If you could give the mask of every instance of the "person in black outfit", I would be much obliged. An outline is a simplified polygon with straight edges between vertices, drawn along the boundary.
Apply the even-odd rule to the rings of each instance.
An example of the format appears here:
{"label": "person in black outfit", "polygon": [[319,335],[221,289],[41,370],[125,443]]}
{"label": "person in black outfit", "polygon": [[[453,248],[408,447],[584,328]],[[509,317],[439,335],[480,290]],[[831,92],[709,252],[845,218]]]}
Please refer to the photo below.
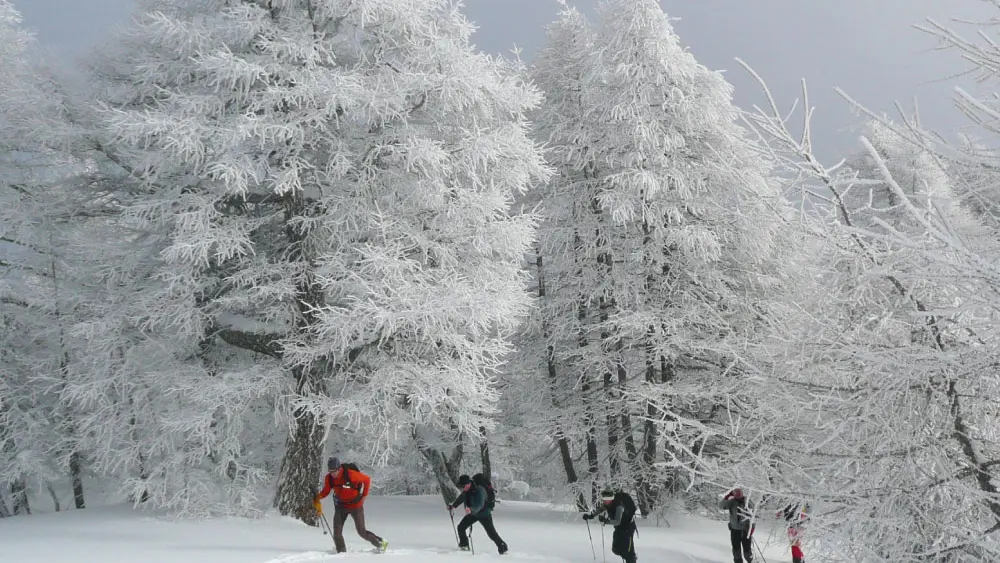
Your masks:
{"label": "person in black outfit", "polygon": [[500,537],[495,528],[491,513],[493,507],[488,502],[488,493],[485,486],[475,482],[467,475],[461,475],[458,482],[463,491],[456,500],[447,507],[450,512],[461,504],[465,504],[465,515],[457,526],[457,530],[459,537],[459,548],[463,550],[469,550],[467,531],[474,523],[479,522],[490,539],[496,544],[499,554],[502,555],[508,551],[508,546]]}
{"label": "person in black outfit", "polygon": [[602,524],[610,524],[614,526],[612,545],[612,553],[621,557],[625,563],[636,563],[637,557],[635,552],[633,539],[636,529],[634,518],[636,511],[636,506],[630,495],[621,491],[616,492],[610,489],[606,489],[601,494],[602,504],[591,513],[583,515],[583,519],[589,520],[600,514],[598,518]]}

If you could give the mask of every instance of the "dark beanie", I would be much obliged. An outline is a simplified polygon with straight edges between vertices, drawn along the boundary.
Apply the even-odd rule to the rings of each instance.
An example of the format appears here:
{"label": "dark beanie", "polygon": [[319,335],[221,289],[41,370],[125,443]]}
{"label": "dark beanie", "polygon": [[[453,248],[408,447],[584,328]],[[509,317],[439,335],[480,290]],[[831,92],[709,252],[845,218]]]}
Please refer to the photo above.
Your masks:
{"label": "dark beanie", "polygon": [[329,471],[333,471],[339,468],[341,464],[338,458],[334,456],[330,456],[327,461],[327,466]]}
{"label": "dark beanie", "polygon": [[471,482],[469,475],[465,474],[464,474],[459,477],[458,482],[459,487],[463,487]]}

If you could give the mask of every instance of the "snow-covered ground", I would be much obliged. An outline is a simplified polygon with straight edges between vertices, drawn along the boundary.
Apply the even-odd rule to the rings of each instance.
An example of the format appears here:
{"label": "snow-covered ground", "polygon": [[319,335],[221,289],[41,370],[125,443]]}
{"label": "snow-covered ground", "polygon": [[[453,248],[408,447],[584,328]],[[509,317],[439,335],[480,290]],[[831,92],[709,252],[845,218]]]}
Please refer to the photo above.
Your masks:
{"label": "snow-covered ground", "polygon": [[[366,518],[370,528],[390,541],[388,553],[374,556],[369,545],[357,537],[350,520],[344,530],[349,554],[334,556],[332,538],[289,518],[275,516],[256,520],[234,518],[179,522],[164,520],[123,505],[0,519],[0,559],[5,563],[239,563],[372,563],[371,557],[389,557],[400,563],[444,563],[472,555],[455,550],[456,541],[449,517],[439,497],[417,497],[371,497],[366,504]],[[503,563],[594,563],[586,526],[577,513],[539,503],[504,501],[497,507],[495,519],[498,531],[511,548]],[[641,520],[635,547],[641,563],[727,563],[732,561],[725,522],[695,517],[673,518],[671,527],[656,528]],[[791,561],[781,529],[758,525],[757,539],[769,563]],[[495,548],[477,525],[472,535],[477,557],[499,559]],[[597,562],[602,560],[601,527],[596,521],[591,523]],[[608,563],[622,561],[610,553],[611,529],[604,529]]]}

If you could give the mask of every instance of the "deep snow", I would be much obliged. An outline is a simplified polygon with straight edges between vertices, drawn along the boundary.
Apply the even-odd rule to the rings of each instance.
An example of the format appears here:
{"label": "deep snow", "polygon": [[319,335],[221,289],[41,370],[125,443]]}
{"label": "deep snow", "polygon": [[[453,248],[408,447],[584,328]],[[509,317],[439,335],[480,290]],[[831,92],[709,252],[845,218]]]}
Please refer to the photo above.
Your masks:
{"label": "deep snow", "polygon": [[[416,497],[371,497],[366,504],[366,519],[370,528],[390,541],[386,554],[374,555],[369,544],[357,537],[350,520],[344,530],[349,554],[334,556],[332,538],[291,518],[271,516],[256,520],[232,518],[174,522],[123,505],[0,519],[0,561],[7,563],[314,563],[371,563],[371,557],[389,557],[398,562],[449,563],[451,558],[472,556],[455,550],[456,540],[449,518],[440,497],[424,496]],[[503,563],[594,563],[586,525],[573,510],[539,503],[504,501],[496,508],[495,519],[498,531],[511,548]],[[690,516],[671,520],[672,527],[653,527],[653,523],[640,520],[636,548],[640,563],[727,563],[732,561],[725,521]],[[782,528],[759,523],[756,538],[769,563],[791,561]],[[499,560],[496,549],[477,525],[472,535],[477,557]],[[591,522],[597,561],[602,562],[601,525]],[[611,529],[604,528],[608,562],[615,563],[622,561],[610,553]]]}

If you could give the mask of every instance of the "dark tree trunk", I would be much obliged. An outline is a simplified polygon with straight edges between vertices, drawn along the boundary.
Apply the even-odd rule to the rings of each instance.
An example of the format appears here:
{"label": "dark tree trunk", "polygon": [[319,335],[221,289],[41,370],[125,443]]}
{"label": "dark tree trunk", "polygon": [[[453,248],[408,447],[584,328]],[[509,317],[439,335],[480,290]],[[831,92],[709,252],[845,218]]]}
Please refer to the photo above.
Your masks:
{"label": "dark tree trunk", "polygon": [[[625,452],[629,468],[634,472],[632,476],[633,478],[639,473],[638,469],[638,453],[632,429],[631,416],[627,401],[625,401],[627,382],[627,372],[624,365],[619,361],[617,368],[618,398],[619,402],[620,424],[621,434],[624,440]],[[619,360],[623,352],[623,343],[620,339],[617,344]]]}
{"label": "dark tree trunk", "polygon": [[492,480],[492,467],[486,429],[485,427],[480,427],[480,452],[482,467],[482,471],[486,478]]}
{"label": "dark tree trunk", "polygon": [[457,485],[464,449],[459,435],[459,443],[454,449],[450,458],[438,449],[425,445],[415,432],[414,437],[417,441],[418,449],[430,465],[434,474],[444,501],[450,504],[458,498],[459,492]]}
{"label": "dark tree trunk", "polygon": [[[129,436],[130,440],[136,449],[136,460],[138,465],[139,477],[140,481],[144,483],[148,482],[150,476],[148,471],[147,460],[142,449],[142,444],[138,435],[138,423],[135,411],[135,406],[130,393],[127,398],[127,405],[131,412],[129,420]],[[150,496],[147,487],[143,489],[137,498],[131,493],[128,500],[134,504],[143,503],[148,501]]]}
{"label": "dark tree trunk", "polygon": [[[620,435],[619,424],[620,405],[618,404],[616,388],[613,384],[613,373],[608,365],[603,373],[604,409],[605,413],[608,445],[608,460],[611,479],[617,479],[620,475],[621,471],[618,448],[618,443]],[[598,300],[599,306],[600,346],[604,361],[607,362],[612,352],[609,341],[611,337],[608,325],[611,311],[614,307],[614,299],[610,289],[605,288]],[[609,283],[612,278],[612,257],[607,248],[608,242],[599,229],[595,233],[598,248],[597,261],[598,271],[602,274],[604,283]],[[593,203],[593,213],[600,218],[602,212],[596,199]]]}
{"label": "dark tree trunk", "polygon": [[[295,408],[292,413],[294,426],[286,445],[286,450],[281,465],[274,505],[282,515],[291,515],[309,525],[317,525],[317,516],[312,505],[312,493],[322,468],[322,440],[325,422],[303,408]],[[305,270],[296,281],[296,315],[292,336],[307,342],[311,339],[313,327],[318,323],[317,313],[325,303],[323,289],[312,276],[312,261],[306,253],[307,232],[295,221],[309,216],[302,196],[298,194],[288,194],[281,199],[284,210],[285,234],[288,243],[289,261],[307,264]],[[292,367],[291,372],[295,382],[295,394],[299,397],[326,394],[325,379],[332,367],[326,361],[320,360],[309,365],[299,365]]]}
{"label": "dark tree trunk", "polygon": [[[591,383],[589,375],[583,375],[580,391],[585,410],[584,423],[586,442],[586,451],[591,492],[591,502],[597,502],[599,493],[598,486],[599,472],[600,468],[597,441],[597,429],[591,394]],[[578,348],[585,349],[588,345],[588,334],[587,330],[588,310],[587,299],[585,295],[578,296],[577,317],[579,329],[578,336]],[[574,258],[578,268],[577,274],[582,276],[582,266],[579,260],[579,256],[582,252],[583,245],[580,235],[576,232],[574,239],[576,254]]]}
{"label": "dark tree trunk", "polygon": [[27,486],[24,478],[16,478],[10,485],[10,490],[12,499],[13,511],[13,515],[30,515],[31,513],[27,492]]}
{"label": "dark tree trunk", "polygon": [[50,481],[46,480],[45,484],[53,503],[54,512],[61,512],[61,503],[57,494],[54,487]]}
{"label": "dark tree trunk", "polygon": [[[74,497],[75,506],[78,510],[85,508],[84,490],[81,475],[81,455],[77,449],[78,445],[75,438],[77,434],[72,412],[67,412],[65,416],[67,433],[70,437],[72,450],[69,457],[69,469]],[[69,377],[70,355],[66,352],[65,333],[61,317],[60,298],[55,256],[53,255],[50,261],[50,276],[53,284],[54,300],[56,304],[55,315],[59,328],[59,344],[63,351],[60,360],[60,375],[62,382],[62,389],[65,390]],[[58,504],[58,499],[54,499],[57,505],[56,511],[59,511]],[[50,247],[52,242],[50,232]]]}
{"label": "dark tree trunk", "polygon": [[[296,408],[293,413],[294,424],[292,432],[286,442],[286,450],[280,466],[278,482],[274,503],[280,514],[292,516],[311,526],[318,525],[317,515],[312,505],[314,490],[322,468],[322,446],[323,428],[314,414],[302,408]],[[310,387],[321,383],[316,371],[298,367],[292,370],[297,380],[296,391],[299,396],[308,395]]]}
{"label": "dark tree trunk", "polygon": [[[653,465],[656,461],[659,432],[655,421],[659,413],[654,401],[646,401],[646,420],[643,427],[643,440],[642,463],[637,479],[638,504],[644,516],[648,516],[654,507],[656,495],[649,477],[654,472]],[[652,338],[655,333],[654,327],[650,327],[647,333],[647,341],[645,347],[645,379],[647,383],[653,384],[657,383],[657,372],[655,358],[655,352]]]}
{"label": "dark tree trunk", "polygon": [[80,509],[85,508],[85,501],[82,474],[82,456],[79,451],[73,451],[69,457],[69,468],[74,498],[75,508]]}
{"label": "dark tree trunk", "polygon": [[[585,424],[586,432],[586,448],[588,463],[588,471],[590,476],[591,486],[591,503],[597,503],[599,499],[599,473],[600,467],[596,434],[596,418],[591,404],[587,404]],[[581,387],[581,391],[584,396],[588,396],[591,390],[591,385],[588,379]]]}
{"label": "dark tree trunk", "polygon": [[[559,406],[557,397],[560,389],[557,370],[554,345],[550,343],[551,335],[550,327],[543,310],[543,339],[548,344],[546,348],[546,367],[550,390],[550,396],[552,404],[554,410],[559,411]],[[568,484],[573,485],[579,480],[573,462],[569,441],[564,432],[561,425],[557,420],[554,425],[554,436],[559,450],[562,463]],[[546,288],[543,257],[539,248],[536,254],[537,284],[537,291],[539,299],[544,301],[546,297]],[[577,499],[577,506],[582,511],[587,509],[586,496],[581,492]]]}
{"label": "dark tree trunk", "polygon": [[86,506],[82,475],[82,456],[79,451],[75,450],[70,453],[68,462],[75,507],[77,509],[84,509]]}

